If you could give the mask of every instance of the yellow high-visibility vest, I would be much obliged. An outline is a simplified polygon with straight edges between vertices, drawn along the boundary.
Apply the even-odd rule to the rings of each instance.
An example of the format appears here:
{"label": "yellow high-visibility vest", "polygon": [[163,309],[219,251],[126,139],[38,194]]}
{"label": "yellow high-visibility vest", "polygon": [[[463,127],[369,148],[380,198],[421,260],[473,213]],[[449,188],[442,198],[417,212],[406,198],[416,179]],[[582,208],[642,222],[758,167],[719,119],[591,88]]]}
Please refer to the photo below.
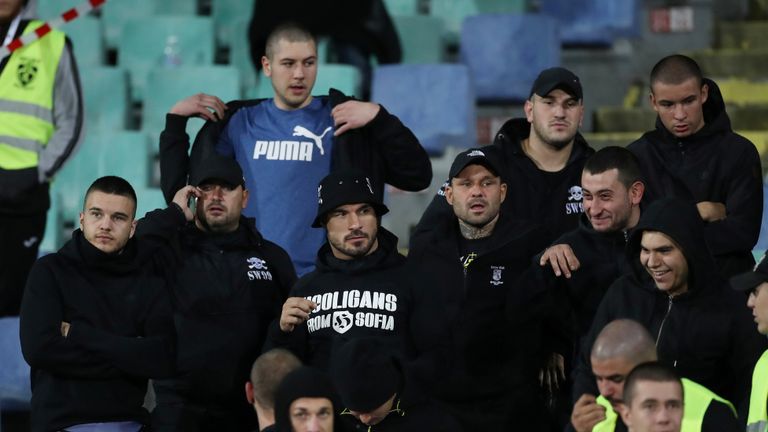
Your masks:
{"label": "yellow high-visibility vest", "polygon": [[766,406],[768,402],[768,351],[764,352],[754,368],[752,382],[749,410],[747,422],[747,432],[764,432],[768,431],[768,414]]}
{"label": "yellow high-visibility vest", "polygon": [[[706,412],[711,402],[715,400],[726,404],[736,417],[736,411],[733,405],[729,402],[703,386],[690,380],[684,378],[682,379],[684,394],[684,406],[683,417],[681,427],[681,432],[700,432]],[[614,432],[618,415],[613,409],[609,401],[600,395],[595,402],[606,408],[606,417],[604,420],[593,427],[592,432]],[[763,402],[763,411],[765,414],[765,399]]]}
{"label": "yellow high-visibility vest", "polygon": [[[46,146],[54,132],[53,105],[55,78],[56,72],[65,44],[65,34],[59,31],[53,30],[42,38],[13,52],[0,77],[0,168],[12,170],[36,167],[38,163],[38,152]],[[25,29],[24,34],[30,33],[44,23],[40,21],[31,21]]]}

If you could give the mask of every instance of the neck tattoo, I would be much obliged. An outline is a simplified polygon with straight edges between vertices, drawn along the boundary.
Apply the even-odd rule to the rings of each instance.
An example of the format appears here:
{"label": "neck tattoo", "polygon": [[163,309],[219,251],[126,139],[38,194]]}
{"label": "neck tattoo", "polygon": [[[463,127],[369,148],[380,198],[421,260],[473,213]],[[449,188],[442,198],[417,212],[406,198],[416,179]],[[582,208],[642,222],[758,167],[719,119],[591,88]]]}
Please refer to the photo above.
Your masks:
{"label": "neck tattoo", "polygon": [[473,240],[485,238],[491,235],[498,219],[498,216],[480,228],[469,224],[460,219],[459,220],[459,224],[460,230],[462,237],[468,240]]}

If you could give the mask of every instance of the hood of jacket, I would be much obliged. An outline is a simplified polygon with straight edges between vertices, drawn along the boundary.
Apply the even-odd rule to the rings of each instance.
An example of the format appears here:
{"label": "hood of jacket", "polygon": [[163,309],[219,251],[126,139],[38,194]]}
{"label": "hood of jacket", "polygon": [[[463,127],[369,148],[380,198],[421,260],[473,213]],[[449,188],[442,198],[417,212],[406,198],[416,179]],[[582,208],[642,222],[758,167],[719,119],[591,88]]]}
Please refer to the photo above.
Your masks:
{"label": "hood of jacket", "polygon": [[672,239],[681,249],[688,265],[688,291],[694,293],[721,285],[726,282],[719,274],[714,260],[705,242],[704,223],[700,217],[696,206],[686,201],[669,198],[663,198],[654,202],[645,209],[636,228],[632,232],[627,247],[627,254],[633,274],[638,280],[643,281],[642,286],[656,289],[650,276],[640,262],[640,255],[642,235],[647,231],[653,231],[660,232]]}
{"label": "hood of jacket", "polygon": [[[522,145],[522,141],[528,138],[530,134],[531,125],[526,118],[512,118],[504,123],[495,136],[493,145],[503,148],[508,159],[511,156],[527,156],[523,150]],[[571,164],[585,156],[588,156],[594,153],[594,149],[591,148],[583,137],[580,132],[577,132],[574,139],[574,143],[567,165]]]}
{"label": "hood of jacket", "polygon": [[399,253],[397,248],[398,238],[392,233],[379,225],[377,234],[378,244],[377,250],[366,256],[360,258],[349,260],[343,260],[336,258],[333,254],[329,243],[327,242],[319,249],[316,261],[316,272],[321,273],[338,272],[352,275],[376,270],[380,270],[403,264],[406,258]]}

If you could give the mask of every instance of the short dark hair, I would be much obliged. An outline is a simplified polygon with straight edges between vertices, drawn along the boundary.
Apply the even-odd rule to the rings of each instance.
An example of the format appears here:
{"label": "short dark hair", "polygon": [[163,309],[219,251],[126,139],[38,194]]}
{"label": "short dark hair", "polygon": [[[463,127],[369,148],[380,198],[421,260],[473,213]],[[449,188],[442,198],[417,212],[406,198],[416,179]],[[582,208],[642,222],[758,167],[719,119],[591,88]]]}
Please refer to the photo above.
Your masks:
{"label": "short dark hair", "polygon": [[637,383],[641,381],[664,382],[677,382],[681,388],[681,396],[683,391],[680,377],[674,368],[658,362],[646,362],[635,367],[629,374],[626,379],[623,392],[623,398],[624,403],[628,408],[636,395]]}
{"label": "short dark hair", "polygon": [[653,85],[658,82],[675,85],[680,84],[691,78],[695,78],[700,88],[703,83],[703,74],[698,64],[692,58],[679,54],[675,54],[663,58],[653,67],[650,77],[651,92],[653,89]]}
{"label": "short dark hair", "polygon": [[84,210],[89,196],[92,192],[96,191],[108,194],[123,196],[132,200],[134,204],[132,218],[135,218],[137,206],[137,197],[134,189],[128,181],[118,176],[103,176],[94,181],[87,190],[84,198],[83,209]]}
{"label": "short dark hair", "polygon": [[299,368],[302,364],[300,360],[288,350],[277,348],[269,351],[259,356],[253,364],[250,376],[250,381],[253,387],[254,399],[262,406],[268,409],[274,409],[274,399],[277,388],[287,374],[292,371]]}
{"label": "short dark hair", "polygon": [[317,48],[317,42],[315,36],[306,28],[295,22],[284,22],[275,27],[269,35],[265,45],[265,53],[266,57],[272,60],[276,47],[280,40],[285,40],[289,42],[312,42]]}
{"label": "short dark hair", "polygon": [[614,169],[618,169],[618,180],[627,188],[638,181],[643,181],[641,169],[637,157],[630,151],[625,148],[617,146],[609,146],[601,149],[586,160],[583,171],[592,174],[600,174],[609,170]]}

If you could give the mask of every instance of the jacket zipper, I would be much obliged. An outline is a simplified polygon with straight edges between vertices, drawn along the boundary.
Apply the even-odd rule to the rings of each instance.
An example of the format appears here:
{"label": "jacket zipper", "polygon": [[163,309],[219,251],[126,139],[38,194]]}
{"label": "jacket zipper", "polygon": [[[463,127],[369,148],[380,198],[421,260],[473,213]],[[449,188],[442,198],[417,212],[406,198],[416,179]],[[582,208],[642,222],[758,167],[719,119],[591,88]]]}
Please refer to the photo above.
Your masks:
{"label": "jacket zipper", "polygon": [[660,340],[661,334],[663,330],[664,325],[671,311],[671,309],[673,305],[673,297],[669,295],[668,300],[668,308],[662,321],[657,335],[656,342],[655,344],[657,348]]}

